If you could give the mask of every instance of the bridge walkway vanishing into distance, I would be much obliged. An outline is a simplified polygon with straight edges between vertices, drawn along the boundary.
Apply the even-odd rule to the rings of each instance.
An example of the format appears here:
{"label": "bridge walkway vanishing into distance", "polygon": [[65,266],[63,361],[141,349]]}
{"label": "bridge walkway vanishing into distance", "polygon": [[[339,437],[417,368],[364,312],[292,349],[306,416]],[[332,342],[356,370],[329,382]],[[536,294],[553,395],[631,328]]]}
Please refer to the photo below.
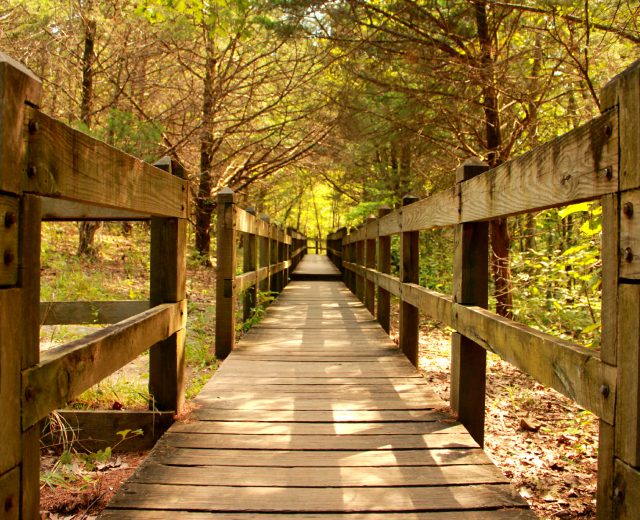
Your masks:
{"label": "bridge walkway vanishing into distance", "polygon": [[293,280],[269,308],[263,320],[244,336],[198,397],[188,420],[175,423],[165,434],[144,463],[116,495],[100,518],[107,519],[293,518],[414,519],[507,519],[534,518],[527,506],[464,428],[441,410],[445,405],[355,296],[336,278],[340,273],[326,256],[306,255],[292,276]]}

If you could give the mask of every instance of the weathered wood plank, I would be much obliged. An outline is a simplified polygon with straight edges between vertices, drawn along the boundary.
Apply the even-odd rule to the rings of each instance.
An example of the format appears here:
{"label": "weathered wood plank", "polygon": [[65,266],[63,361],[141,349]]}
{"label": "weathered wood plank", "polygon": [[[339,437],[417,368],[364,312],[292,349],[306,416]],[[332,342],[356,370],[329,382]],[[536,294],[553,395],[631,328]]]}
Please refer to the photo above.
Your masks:
{"label": "weathered wood plank", "polygon": [[[467,428],[472,437],[483,447],[484,440],[486,372],[486,350],[469,338],[454,331],[451,337],[451,361],[450,368],[451,406],[458,418]],[[453,301],[459,304],[478,306],[484,308],[488,307],[489,243],[489,222],[460,223],[455,229],[454,245]],[[480,175],[488,170],[489,166],[475,159],[468,159],[456,171],[456,187],[460,188],[462,183]]]}
{"label": "weathered wood plank", "polygon": [[[172,466],[157,464],[147,464],[129,482],[152,484],[192,485],[205,486],[270,487],[336,488],[335,474],[322,467],[298,468],[267,468],[263,467],[251,468],[228,466],[208,466],[204,467]],[[437,467],[406,467],[368,468],[356,467],[342,468],[340,476],[340,485],[347,487],[440,486],[445,485],[488,484],[503,484],[509,482],[496,467],[491,465],[439,466]]]}
{"label": "weathered wood plank", "polygon": [[430,409],[442,405],[442,401],[436,397],[421,397],[417,399],[393,399],[361,397],[351,396],[348,400],[332,399],[312,399],[295,396],[283,396],[259,399],[254,397],[247,399],[240,398],[234,399],[230,398],[226,399],[217,397],[200,396],[197,402],[206,404],[209,409],[222,410],[265,410],[274,411],[278,410],[305,411],[323,410],[329,411],[386,410],[421,410]]}
{"label": "weathered wood plank", "polygon": [[79,301],[81,302],[40,302],[40,324],[45,325],[70,324],[113,324],[136,315],[149,309],[150,301]]}
{"label": "weathered wood plank", "polygon": [[351,451],[284,451],[262,450],[228,450],[178,448],[167,446],[162,439],[154,449],[151,459],[155,462],[165,464],[217,466],[262,467],[316,467],[335,468],[358,467],[393,467],[492,464],[484,452],[480,448],[399,450]]}
{"label": "weathered wood plank", "polygon": [[161,305],[73,342],[44,352],[38,365],[23,372],[22,385],[23,428],[27,428],[46,416],[51,411],[62,406],[72,398],[118,369],[158,342],[168,337],[185,326],[186,302]]}
{"label": "weathered wood plank", "polygon": [[[551,387],[572,399],[581,406],[595,414],[608,423],[613,424],[615,405],[616,372],[614,368],[601,362],[594,351],[564,341],[499,316],[482,308],[456,305],[454,309],[454,328],[484,347],[532,376],[544,385]],[[608,387],[609,392],[600,392],[604,384]]]}
{"label": "weathered wood plank", "polygon": [[26,179],[25,190],[34,194],[61,198],[158,216],[188,218],[188,184],[186,180],[180,179],[55,120],[35,109],[29,109],[29,117],[39,128],[29,134],[28,160],[30,176]]}
{"label": "weathered wood plank", "polygon": [[[124,518],[135,520],[215,520],[219,519],[230,520],[255,520],[256,516],[254,513],[228,513],[171,511],[123,509],[105,510],[99,517],[105,520],[120,520]],[[460,512],[406,512],[401,513],[331,513],[331,520],[460,520]],[[528,520],[537,518],[530,510],[505,508],[497,510],[474,511],[464,510],[464,520]],[[297,517],[288,514],[269,513],[269,520],[290,520]],[[327,520],[327,514],[304,513],[304,520]]]}
{"label": "weathered wood plank", "polygon": [[640,471],[632,467],[617,459],[615,463],[614,488],[611,493],[614,495],[614,512],[612,517],[621,520],[636,520],[638,517],[638,505],[640,502]]}
{"label": "weathered wood plank", "polygon": [[[399,348],[414,366],[418,367],[419,314],[419,309],[401,297],[399,313]],[[419,233],[415,231],[406,231],[403,224],[403,228],[400,238],[400,271],[399,278],[402,283],[419,284],[420,261],[419,252]],[[409,206],[417,202],[417,197],[405,196],[402,202],[403,206],[402,211],[403,216]],[[358,262],[361,266],[363,262]]]}
{"label": "weathered wood plank", "polygon": [[527,153],[461,184],[460,191],[461,222],[486,220],[563,205],[596,198],[618,190],[618,111],[613,109],[586,124]]}
{"label": "weathered wood plank", "polygon": [[46,197],[42,197],[42,217],[43,221],[81,221],[90,220],[113,221],[142,221],[150,219],[150,215],[138,212],[121,210],[97,206],[90,204],[61,199]]}
{"label": "weathered wood plank", "polygon": [[18,250],[20,221],[19,223],[20,214],[19,197],[7,196],[0,194],[0,253],[2,257],[0,260],[0,286],[12,286],[18,283],[18,263],[19,254]]}
{"label": "weathered wood plank", "polygon": [[26,145],[24,134],[27,129],[28,105],[39,107],[42,95],[42,84],[40,79],[28,69],[4,53],[0,53],[0,191],[16,194],[21,193],[22,175],[25,170]]}
{"label": "weathered wood plank", "polygon": [[401,213],[402,227],[402,232],[411,231],[417,231],[429,229],[435,227],[447,226],[459,223],[460,216],[459,211],[459,200],[455,188],[451,189],[431,195],[430,197],[412,203],[409,207],[403,208]]}
{"label": "weathered wood plank", "polygon": [[458,423],[452,423],[450,417],[438,412],[431,412],[431,421],[414,422],[370,423],[335,423],[331,422],[317,423],[300,423],[296,422],[282,423],[244,422],[225,422],[205,421],[178,423],[172,428],[172,433],[190,433],[207,434],[211,433],[224,434],[267,435],[396,435],[435,433],[449,433],[461,434],[465,432],[464,428]]}
{"label": "weathered wood plank", "polygon": [[231,435],[210,433],[205,435],[200,434],[178,433],[170,432],[163,441],[169,446],[185,448],[212,449],[276,450],[295,451],[319,451],[332,450],[343,451],[348,450],[361,451],[394,449],[395,450],[444,448],[450,449],[463,448],[475,448],[479,445],[467,434],[444,434],[440,433],[419,435],[313,435],[249,435],[237,434]]}
{"label": "weathered wood plank", "polygon": [[[640,367],[640,285],[634,284],[619,284],[619,307],[622,311],[618,318],[618,354],[617,383],[621,390],[617,395],[615,423],[616,435],[615,444],[616,456],[634,467],[640,466],[640,383],[639,379]],[[610,392],[615,395],[613,391],[614,387],[610,387]]]}
{"label": "weathered wood plank", "polygon": [[432,410],[328,410],[324,411],[292,410],[258,410],[254,411],[242,410],[231,410],[203,408],[193,411],[193,416],[199,420],[222,421],[276,422],[290,422],[294,421],[302,423],[307,422],[315,423],[320,422],[333,422],[337,423],[348,422],[409,422],[413,421],[422,422],[431,418]]}
{"label": "weathered wood plank", "polygon": [[181,510],[269,512],[327,512],[416,511],[444,511],[513,506],[525,506],[524,501],[513,493],[509,485],[485,485],[375,488],[315,488],[311,494],[306,488],[268,488],[268,492],[261,488],[214,486],[179,486],[155,484],[146,485],[129,482],[124,484],[111,503],[112,508],[132,507],[143,508],[156,507],[160,501],[165,509]]}
{"label": "weathered wood plank", "polygon": [[[619,235],[610,237],[609,240],[619,247],[616,250],[618,276],[623,279],[634,280],[640,279],[640,188],[629,192],[621,193],[620,198]],[[610,225],[609,230],[615,232],[615,227]]]}
{"label": "weathered wood plank", "polygon": [[2,419],[0,423],[0,436],[2,440],[0,444],[0,470],[4,472],[19,465],[21,457],[20,397],[21,352],[15,343],[15,338],[23,338],[22,326],[23,322],[22,290],[18,288],[0,289],[0,334],[0,365],[2,372],[0,379],[0,412]]}
{"label": "weathered wood plank", "polygon": [[[377,280],[372,280],[377,289],[377,311],[376,318],[386,333],[390,333],[390,292]],[[385,274],[389,275],[391,271],[391,240],[389,236],[378,236],[377,247],[377,262],[375,267],[380,274]],[[378,221],[392,211],[389,207],[381,207],[378,211]],[[378,226],[378,235],[380,235],[379,230],[379,223]]]}
{"label": "weathered wood plank", "polygon": [[17,467],[12,469],[0,476],[0,502],[3,506],[3,514],[2,518],[6,520],[17,520],[21,518],[20,503],[21,489],[20,476],[20,468]]}
{"label": "weathered wood plank", "polygon": [[217,258],[216,281],[216,309],[215,332],[215,351],[217,359],[225,359],[233,350],[235,342],[236,281],[235,277],[236,265],[236,242],[235,229],[237,222],[236,215],[237,211],[236,196],[231,189],[225,188],[217,194]]}

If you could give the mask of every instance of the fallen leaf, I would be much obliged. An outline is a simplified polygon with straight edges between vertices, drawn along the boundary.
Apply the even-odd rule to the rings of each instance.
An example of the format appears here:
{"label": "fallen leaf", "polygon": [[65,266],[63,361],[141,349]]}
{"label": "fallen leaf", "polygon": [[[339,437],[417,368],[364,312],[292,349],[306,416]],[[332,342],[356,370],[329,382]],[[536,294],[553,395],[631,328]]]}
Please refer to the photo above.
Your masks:
{"label": "fallen leaf", "polygon": [[541,426],[539,422],[534,419],[528,418],[520,418],[520,428],[525,431],[538,432]]}

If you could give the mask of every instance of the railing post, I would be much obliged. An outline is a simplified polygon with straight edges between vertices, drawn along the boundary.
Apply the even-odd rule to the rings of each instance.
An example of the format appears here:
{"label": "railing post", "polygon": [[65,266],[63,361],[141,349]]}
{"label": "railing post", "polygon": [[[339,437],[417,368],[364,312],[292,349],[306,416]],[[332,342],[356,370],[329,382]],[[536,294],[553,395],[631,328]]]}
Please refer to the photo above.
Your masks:
{"label": "railing post", "polygon": [[[377,319],[384,330],[388,333],[390,332],[390,293],[378,285],[377,292]],[[382,273],[389,274],[391,271],[391,240],[390,236],[378,236],[378,240],[377,245],[378,249],[377,254],[377,270]],[[391,212],[391,208],[386,206],[378,209],[378,221],[384,216]]]}
{"label": "railing post", "polygon": [[236,242],[235,232],[236,226],[236,196],[230,188],[223,188],[217,195],[217,266],[215,346],[216,357],[223,360],[230,354],[234,347],[235,335],[236,284],[235,280]]}
{"label": "railing post", "polygon": [[[486,352],[484,348],[458,333],[452,333],[451,365],[451,406],[459,419],[479,445],[483,447],[485,410]],[[488,303],[488,222],[467,223],[456,226],[454,240],[454,265],[453,294],[454,302],[461,304],[478,306],[486,308]],[[489,169],[487,165],[476,160],[468,160],[456,170],[456,180],[458,187],[463,182],[476,176]]]}
{"label": "railing post", "polygon": [[[610,388],[603,386],[600,393],[607,398],[615,400],[615,417],[612,425],[600,420],[598,472],[597,519],[628,519],[637,518],[640,499],[640,287],[640,253],[638,246],[640,231],[640,61],[636,61],[633,65],[606,85],[601,94],[601,104],[603,111],[618,109],[619,168],[618,175],[620,192],[603,200],[603,221],[602,255],[603,265],[602,309],[602,339],[601,358],[603,362],[617,367],[616,391],[609,396]],[[611,128],[605,128],[604,140],[615,135]]]}
{"label": "railing post", "polygon": [[[178,218],[151,218],[150,274],[150,302],[152,306],[168,303],[183,302],[186,298],[186,266],[187,220]],[[173,411],[179,413],[184,403],[185,335],[186,330],[182,328],[167,339],[153,346],[149,353],[149,391],[152,398],[149,408],[161,411]],[[155,165],[171,174],[171,160],[167,157]],[[183,323],[186,323],[186,304],[183,311]]]}
{"label": "railing post", "polygon": [[[278,263],[281,263],[285,261],[285,235],[286,237],[284,227],[280,226],[278,228]],[[286,285],[286,271],[283,269],[278,272],[279,285],[279,292],[283,292],[282,291]]]}
{"label": "railing post", "polygon": [[337,265],[339,269],[344,275],[345,271],[343,264],[345,252],[345,249],[343,245],[343,240],[347,233],[347,227],[339,228],[337,232],[338,234],[336,238],[336,250],[340,253],[337,257]]}
{"label": "railing post", "polygon": [[276,265],[278,261],[278,229],[276,223],[271,223],[269,227],[270,243],[270,257],[269,261],[270,265],[270,291],[276,293],[280,293],[279,281],[279,277],[276,271]]}
{"label": "railing post", "polygon": [[0,504],[7,518],[39,518],[40,423],[23,430],[21,422],[23,403],[31,398],[22,386],[21,371],[39,363],[40,236],[41,217],[39,199],[21,192],[30,158],[27,146],[27,132],[34,133],[38,131],[36,127],[27,124],[29,105],[38,107],[41,97],[41,81],[28,70],[4,54],[0,53],[0,365],[0,417]]}
{"label": "railing post", "polygon": [[266,275],[259,285],[259,291],[266,295],[271,291],[270,276],[270,260],[271,254],[270,250],[271,242],[269,237],[270,235],[270,221],[268,216],[263,215],[259,218],[263,223],[264,230],[268,236],[261,236],[259,239],[259,264],[260,270],[266,268],[267,272]]}
{"label": "railing post", "polygon": [[[418,367],[419,323],[419,312],[417,308],[401,299],[399,323],[399,347],[411,362],[414,366]],[[419,233],[415,231],[401,233],[400,256],[400,281],[403,283],[419,283]],[[403,207],[416,202],[419,198],[412,196],[404,196],[402,203]]]}
{"label": "railing post", "polygon": [[[356,232],[358,235],[358,239],[355,243],[355,262],[358,267],[364,267],[365,263],[365,241],[361,238],[362,223]],[[355,294],[360,301],[364,303],[365,283],[365,277],[356,272],[355,285]]]}
{"label": "railing post", "polygon": [[[373,228],[377,219],[373,216],[369,216],[365,222],[366,241],[365,242],[365,267],[372,269],[375,269],[376,265],[376,239],[378,234],[376,225],[374,230]],[[365,279],[365,306],[373,316],[375,310],[375,283],[371,280]]]}
{"label": "railing post", "polygon": [[[243,233],[243,272],[249,272],[257,270],[257,254],[255,228],[248,233]],[[252,311],[257,306],[257,298],[258,284],[256,283],[248,288],[244,293],[243,298],[243,322],[251,319]],[[255,208],[249,207],[245,211],[255,217],[256,215]]]}

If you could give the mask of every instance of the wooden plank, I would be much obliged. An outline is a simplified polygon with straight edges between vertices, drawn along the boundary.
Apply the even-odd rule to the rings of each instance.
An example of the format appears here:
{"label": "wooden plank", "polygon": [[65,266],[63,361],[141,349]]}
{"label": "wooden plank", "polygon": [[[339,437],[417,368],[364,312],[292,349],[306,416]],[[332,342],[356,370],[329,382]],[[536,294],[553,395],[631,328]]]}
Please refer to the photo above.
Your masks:
{"label": "wooden plank", "polygon": [[215,332],[215,351],[217,359],[225,359],[233,349],[235,344],[236,284],[235,280],[236,262],[236,241],[235,232],[237,207],[235,194],[229,188],[225,188],[217,194],[217,258],[216,281],[216,309]]}
{"label": "wooden plank", "polygon": [[[616,378],[615,369],[601,362],[593,351],[556,338],[499,316],[482,308],[454,305],[454,328],[484,347],[532,376],[541,383],[554,389],[573,400],[580,406],[590,411],[611,425],[614,418]],[[604,396],[600,389],[605,384],[609,390]]]}
{"label": "wooden plank", "polygon": [[245,210],[237,206],[236,211],[236,221],[235,225],[238,232],[262,236],[258,233],[262,233],[264,237],[266,231],[263,226],[258,226],[256,217],[255,216],[255,212],[252,213],[249,209]]}
{"label": "wooden plank", "polygon": [[[157,484],[252,487],[290,487],[315,488],[336,487],[335,475],[323,468],[267,468],[263,467],[251,468],[224,466],[191,467],[155,464],[148,464],[129,481],[138,483]],[[366,468],[358,467],[344,468],[340,475],[340,485],[348,487],[440,486],[445,485],[486,484],[503,484],[509,482],[495,466],[487,465],[475,465],[459,466],[388,468]]]}
{"label": "wooden plank", "polygon": [[[417,308],[401,298],[399,318],[399,348],[414,366],[418,367],[419,313]],[[415,231],[407,231],[403,229],[400,239],[400,282],[419,284],[419,233]],[[418,201],[417,197],[405,196],[402,201],[404,213],[406,207]]]}
{"label": "wooden plank", "polygon": [[[602,198],[602,244],[601,248],[602,268],[601,338],[601,360],[614,366],[617,361],[617,335],[619,310],[618,303],[618,288],[619,278],[618,274],[620,251],[620,219],[630,218],[625,215],[621,216],[620,199],[620,194],[611,194]],[[636,209],[640,212],[640,206]]]}
{"label": "wooden plank", "polygon": [[420,286],[416,284],[403,284],[400,286],[402,297],[404,300],[418,308],[424,314],[446,325],[452,326],[453,297],[439,293]]}
{"label": "wooden plank", "polygon": [[70,324],[113,324],[150,309],[150,301],[83,301],[81,302],[40,302],[40,324],[45,325]]}
{"label": "wooden plank", "polygon": [[315,488],[312,494],[305,488],[284,488],[270,487],[268,492],[254,488],[222,486],[179,486],[155,484],[146,485],[129,482],[124,484],[111,502],[113,508],[131,507],[144,508],[155,507],[160,501],[165,509],[179,510],[271,512],[324,512],[415,511],[444,511],[512,506],[525,506],[524,500],[514,495],[509,485],[485,485],[377,488]]}
{"label": "wooden plank", "polygon": [[284,396],[264,398],[234,398],[209,397],[205,394],[198,397],[198,403],[205,405],[212,410],[235,410],[239,411],[246,410],[295,411],[353,411],[364,410],[368,411],[379,410],[428,410],[443,404],[440,398],[423,396],[416,399],[390,399],[352,396],[348,399],[341,398],[333,399],[313,399],[296,396]]}
{"label": "wooden plank", "polygon": [[[379,219],[379,226],[378,230],[379,236],[387,236],[400,233],[402,229],[401,224],[401,212],[397,210],[387,214],[383,217]],[[350,243],[351,239],[351,235],[347,235],[347,237],[343,240],[347,243]]]}
{"label": "wooden plank", "polygon": [[459,200],[455,188],[451,189],[431,195],[430,197],[417,201],[409,207],[403,209],[401,214],[402,224],[402,232],[426,230],[431,228],[458,224],[460,216],[459,211]]}
{"label": "wooden plank", "polygon": [[0,503],[3,504],[3,514],[2,518],[6,520],[19,520],[21,518],[20,494],[21,496],[20,468],[16,467],[8,471],[0,476]]}
{"label": "wooden plank", "polygon": [[598,447],[598,465],[597,478],[598,478],[596,499],[597,507],[597,519],[603,519],[609,518],[614,508],[613,496],[615,465],[615,431],[614,427],[601,420],[599,422]]}
{"label": "wooden plank", "polygon": [[[19,352],[23,374],[25,369],[31,369],[40,362],[40,345],[39,312],[41,240],[41,200],[31,195],[23,195],[21,207],[20,222],[19,278],[22,289],[20,305],[22,310],[19,334],[10,340],[9,346]],[[23,422],[17,422],[12,426],[17,429],[22,425],[22,437],[20,442],[21,456],[21,508],[20,512],[21,518],[35,518],[39,513],[40,475],[40,441],[39,436],[43,425],[37,423],[27,428]],[[13,394],[19,393],[23,397],[18,406],[22,417],[25,418],[24,390],[21,385],[14,389]]]}
{"label": "wooden plank", "polygon": [[[287,384],[281,385],[275,384],[245,385],[242,391],[246,393],[255,392],[259,394],[266,392],[272,392],[275,394],[282,394],[291,393],[301,395],[308,394],[331,395],[334,393],[338,395],[349,395],[353,394],[374,395],[386,394],[401,395],[412,393],[420,394],[431,387],[424,381],[390,384],[385,385],[379,384],[351,384],[333,385],[293,384]],[[207,386],[207,391],[216,392],[221,394],[239,390],[233,382],[218,381],[214,381],[214,384]]]}
{"label": "wooden plank", "polygon": [[251,450],[249,458],[246,450],[224,450],[179,448],[169,447],[160,439],[152,455],[154,462],[168,464],[178,461],[179,465],[228,466],[251,467],[323,467],[327,468],[374,467],[438,466],[447,465],[492,464],[485,454],[480,448],[442,449],[397,450],[353,451],[311,451],[303,452],[293,451]]}
{"label": "wooden plank", "polygon": [[[478,344],[469,338],[453,332],[451,339],[451,399],[451,406],[458,418],[467,428],[472,437],[482,446],[484,442],[486,367],[486,351]],[[489,265],[489,224],[485,222],[462,223],[456,227],[454,237],[453,301],[459,304],[479,306],[485,309],[488,305]],[[474,159],[469,159],[456,170],[457,188],[462,183],[480,175],[488,170],[488,165]]]}
{"label": "wooden plank", "polygon": [[613,518],[624,520],[636,520],[638,517],[638,505],[640,502],[640,471],[626,464],[618,459],[615,464],[615,469],[614,484],[612,492],[614,503]]}
{"label": "wooden plank", "polygon": [[[67,435],[72,434],[74,441],[73,449],[80,451],[96,452],[110,446],[116,452],[135,452],[151,449],[173,422],[174,412],[145,411],[81,410],[56,410],[70,430],[63,432]],[[58,446],[62,444],[61,431],[53,432],[48,428],[42,438],[43,446]],[[142,430],[142,435],[131,436],[122,443],[122,436],[117,433],[126,430]]]}
{"label": "wooden plank", "polygon": [[[618,274],[619,277],[626,280],[640,280],[640,190],[633,190],[620,194],[620,216],[618,217],[619,227],[619,235],[609,238],[619,247],[616,250]],[[616,231],[610,227],[609,231]]]}
{"label": "wooden plank", "polygon": [[618,190],[618,115],[615,109],[560,137],[462,184],[460,197],[462,222],[488,220],[524,212],[530,212],[596,198]]}
{"label": "wooden plank", "polygon": [[[376,240],[378,232],[378,228],[377,219],[374,217],[368,217],[365,223],[366,239],[364,242],[364,264],[366,268],[372,269],[376,267]],[[375,285],[373,281],[365,279],[364,296],[364,303],[371,315],[375,314]]]}
{"label": "wooden plank", "polygon": [[[187,220],[175,218],[152,218],[151,223],[150,268],[150,302],[152,306],[171,303],[182,303],[181,314],[184,323],[186,323],[186,275]],[[181,328],[151,347],[149,354],[149,391],[152,401],[149,408],[163,411],[173,411],[179,414],[184,404],[185,396],[185,347],[186,331]]]}
{"label": "wooden plank", "polygon": [[307,422],[313,423],[322,422],[349,423],[372,422],[422,422],[431,418],[432,410],[413,410],[409,409],[401,410],[349,410],[258,410],[254,411],[242,410],[231,410],[207,408],[203,408],[193,412],[193,416],[199,420],[218,421],[281,422],[290,422],[294,421],[302,423]]}
{"label": "wooden plank", "polygon": [[19,465],[21,458],[21,431],[20,418],[21,414],[20,397],[21,352],[16,341],[24,338],[23,325],[27,320],[23,317],[25,310],[22,304],[23,295],[21,288],[6,288],[0,290],[0,365],[2,372],[0,379],[0,414],[2,418],[0,425],[0,469],[3,473]]}
{"label": "wooden plank", "polygon": [[112,147],[64,124],[34,109],[29,109],[29,118],[38,125],[38,130],[29,134],[28,170],[32,175],[26,178],[25,191],[44,196],[48,196],[159,216],[188,218],[188,186],[187,182]]}
{"label": "wooden plank", "polygon": [[[640,383],[638,376],[640,369],[640,286],[635,284],[619,284],[619,308],[621,312],[618,318],[618,335],[619,341],[617,377],[617,384],[621,390],[617,393],[615,422],[616,438],[615,442],[616,456],[634,467],[640,466]],[[616,395],[613,391],[613,387],[609,387],[610,393]]]}
{"label": "wooden plank", "polygon": [[18,244],[19,230],[20,224],[19,219],[20,215],[19,198],[12,196],[7,196],[0,194],[0,286],[10,286],[18,284],[18,257],[19,259]]}
{"label": "wooden plank", "polygon": [[[619,139],[620,159],[619,163],[620,181],[620,189],[624,190],[640,188],[640,165],[638,161],[640,154],[640,145],[637,140],[640,133],[640,63],[637,61],[606,84],[601,93],[601,107],[612,119],[617,116],[619,123]],[[611,126],[612,132],[618,129]]]}
{"label": "wooden plank", "polygon": [[[390,389],[395,385],[413,383],[424,383],[425,381],[419,373],[412,376],[370,376],[354,378],[338,377],[314,377],[310,376],[298,377],[264,377],[260,375],[255,375],[251,378],[247,373],[247,378],[244,384],[254,386],[274,384],[283,385],[300,385],[298,384],[323,386],[346,385],[364,386],[387,385]],[[209,383],[214,385],[224,381],[224,384],[236,383],[236,378],[228,376],[221,376]]]}
{"label": "wooden plank", "polygon": [[[381,285],[380,281],[374,279],[373,282],[377,287],[377,312],[376,317],[385,332],[390,333],[390,293],[386,288]],[[389,275],[391,271],[391,240],[389,236],[379,236],[377,244],[377,262],[375,267],[379,273]],[[381,207],[378,211],[378,221],[391,212],[390,207]],[[378,235],[379,233],[379,224],[378,226]]]}
{"label": "wooden plank", "polygon": [[138,212],[121,210],[97,206],[90,204],[61,199],[42,197],[42,215],[43,221],[82,221],[89,220],[112,221],[140,221],[149,220],[150,215]]}
{"label": "wooden plank", "polygon": [[[251,285],[245,288],[240,288],[236,277],[237,290],[243,293],[243,321],[249,320],[257,304],[257,284],[259,280],[257,271],[258,253],[256,241],[256,236],[250,232],[246,232],[243,236],[243,271],[246,273],[254,272],[256,275]],[[255,217],[256,211],[252,208],[248,208],[244,213],[252,217],[254,224],[257,219]]]}
{"label": "wooden plank", "polygon": [[40,79],[28,69],[4,53],[0,53],[0,191],[17,194],[21,193],[22,175],[25,170],[26,146],[24,134],[27,129],[28,111],[28,105],[39,106],[42,94],[42,84]]}
{"label": "wooden plank", "polygon": [[[122,509],[106,509],[99,518],[106,520],[120,520],[124,518],[135,520],[214,520],[218,519],[231,520],[255,520],[255,513],[227,513],[199,512]],[[392,513],[386,512],[384,513],[331,513],[331,520],[459,520],[460,512],[414,512]],[[465,520],[517,520],[532,519],[537,518],[530,510],[505,508],[497,510],[473,511],[465,510],[464,515]],[[327,520],[327,515],[322,513],[316,514],[307,512],[304,516],[305,520]],[[269,513],[269,520],[291,520],[292,514],[279,514]]]}
{"label": "wooden plank", "polygon": [[179,303],[160,305],[145,312],[65,345],[44,352],[38,365],[23,372],[22,380],[23,410],[22,424],[25,429],[33,425],[43,418],[51,411],[62,406],[72,398],[126,364],[153,345],[185,327],[186,302]]}
{"label": "wooden plank", "polygon": [[[319,377],[332,378],[390,376],[411,376],[412,372],[410,368],[391,367],[345,366],[341,363],[334,363],[330,366],[321,368],[316,366],[300,367],[291,366],[291,364],[285,364],[288,366],[261,366],[257,363],[253,363],[253,370],[261,376],[258,377]],[[233,376],[238,377],[242,377],[246,376],[247,369],[246,365],[234,368],[220,367],[221,375],[228,377]]]}
{"label": "wooden plank", "polygon": [[462,434],[466,431],[459,423],[452,423],[450,419],[442,413],[432,412],[431,416],[434,420],[419,422],[367,423],[334,423],[330,422],[318,423],[304,423],[292,422],[286,423],[236,422],[232,421],[226,422],[205,421],[178,423],[172,429],[172,433],[225,434],[266,435],[362,435],[398,435],[434,433],[448,433]]}
{"label": "wooden plank", "polygon": [[206,434],[170,433],[165,437],[164,442],[170,446],[185,448],[212,449],[234,449],[257,450],[263,449],[293,451],[358,450],[356,451],[381,450],[431,449],[438,448],[475,448],[479,445],[467,434],[443,434],[439,433],[419,435],[346,435],[342,436],[332,435],[244,435]]}

